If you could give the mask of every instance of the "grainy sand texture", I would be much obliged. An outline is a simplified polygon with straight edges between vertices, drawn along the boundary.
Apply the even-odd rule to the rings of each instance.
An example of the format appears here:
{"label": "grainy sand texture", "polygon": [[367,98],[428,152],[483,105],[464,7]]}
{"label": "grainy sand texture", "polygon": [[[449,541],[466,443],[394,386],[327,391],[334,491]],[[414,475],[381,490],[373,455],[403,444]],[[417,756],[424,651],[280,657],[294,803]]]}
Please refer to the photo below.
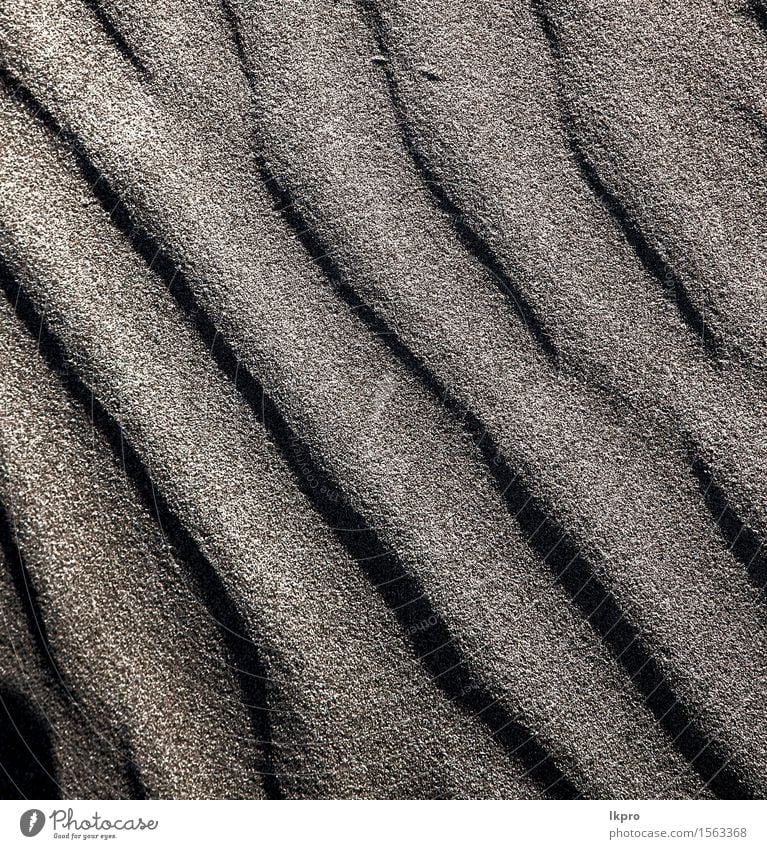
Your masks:
{"label": "grainy sand texture", "polygon": [[767,777],[767,8],[752,0],[0,0],[0,795],[10,798],[765,798]]}

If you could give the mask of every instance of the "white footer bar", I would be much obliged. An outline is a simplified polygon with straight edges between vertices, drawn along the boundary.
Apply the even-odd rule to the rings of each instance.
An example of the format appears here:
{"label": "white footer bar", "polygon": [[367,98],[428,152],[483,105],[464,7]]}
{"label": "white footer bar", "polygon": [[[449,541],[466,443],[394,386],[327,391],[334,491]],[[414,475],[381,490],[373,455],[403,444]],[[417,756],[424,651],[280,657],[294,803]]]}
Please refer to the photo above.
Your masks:
{"label": "white footer bar", "polygon": [[733,801],[575,802],[410,802],[330,801],[326,802],[126,801],[1,801],[0,806],[0,847],[82,846],[149,847],[301,847],[328,846],[337,849],[363,849],[380,846],[422,849],[544,847],[626,847],[664,846],[670,849],[767,846],[767,803]]}

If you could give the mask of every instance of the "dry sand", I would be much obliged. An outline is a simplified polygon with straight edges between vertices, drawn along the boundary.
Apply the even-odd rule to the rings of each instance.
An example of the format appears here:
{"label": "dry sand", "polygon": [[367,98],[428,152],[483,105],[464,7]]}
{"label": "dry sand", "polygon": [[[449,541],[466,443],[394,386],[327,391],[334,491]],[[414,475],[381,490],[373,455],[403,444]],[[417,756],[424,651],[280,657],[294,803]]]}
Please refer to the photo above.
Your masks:
{"label": "dry sand", "polygon": [[758,2],[418,2],[297,0],[4,0],[0,5],[0,637],[0,792],[9,797],[763,798],[767,792],[767,500],[766,263],[767,15]]}

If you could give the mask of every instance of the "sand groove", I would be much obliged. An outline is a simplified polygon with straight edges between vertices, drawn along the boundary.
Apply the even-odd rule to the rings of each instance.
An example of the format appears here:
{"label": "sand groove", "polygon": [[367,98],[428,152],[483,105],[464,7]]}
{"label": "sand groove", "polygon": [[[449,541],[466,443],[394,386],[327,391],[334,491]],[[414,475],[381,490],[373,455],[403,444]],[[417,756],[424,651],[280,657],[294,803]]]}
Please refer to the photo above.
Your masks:
{"label": "sand groove", "polygon": [[[7,792],[143,796],[758,797],[767,792],[765,560],[767,438],[758,288],[743,280],[758,260],[762,182],[737,137],[743,111],[763,108],[743,60],[760,51],[742,20],[699,0],[718,28],[699,50],[723,49],[713,79],[683,88],[701,60],[655,81],[673,97],[710,99],[725,118],[703,128],[704,146],[654,115],[667,147],[638,150],[618,110],[604,118],[597,94],[612,91],[599,55],[617,68],[615,89],[632,103],[631,69],[617,52],[631,26],[618,13],[567,2],[427,6],[398,0],[341,3],[194,0],[44,0],[0,7],[0,256],[2,260],[0,478],[3,604],[23,643],[0,642],[2,703],[39,737],[39,758],[19,787],[19,746],[13,749]],[[751,188],[741,211],[717,191],[710,161],[725,162],[737,147]],[[722,226],[707,244],[683,218],[712,211]],[[677,32],[670,14],[648,0],[658,32]],[[689,196],[662,182],[675,169],[688,177]],[[728,258],[719,250],[744,220]]]}

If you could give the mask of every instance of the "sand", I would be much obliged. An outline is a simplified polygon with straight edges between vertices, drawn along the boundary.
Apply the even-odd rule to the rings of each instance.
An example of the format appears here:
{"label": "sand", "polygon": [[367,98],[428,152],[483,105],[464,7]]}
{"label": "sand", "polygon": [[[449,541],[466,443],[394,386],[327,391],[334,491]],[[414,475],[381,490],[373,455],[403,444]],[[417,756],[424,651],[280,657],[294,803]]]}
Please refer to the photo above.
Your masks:
{"label": "sand", "polygon": [[210,1],[40,0],[0,6],[0,542],[2,546],[0,688],[10,742],[2,752],[4,796],[39,798],[748,798],[767,791],[767,729],[765,321],[765,107],[759,71],[767,57],[763,14],[740,3],[641,3],[641,13],[607,2],[463,3]]}

